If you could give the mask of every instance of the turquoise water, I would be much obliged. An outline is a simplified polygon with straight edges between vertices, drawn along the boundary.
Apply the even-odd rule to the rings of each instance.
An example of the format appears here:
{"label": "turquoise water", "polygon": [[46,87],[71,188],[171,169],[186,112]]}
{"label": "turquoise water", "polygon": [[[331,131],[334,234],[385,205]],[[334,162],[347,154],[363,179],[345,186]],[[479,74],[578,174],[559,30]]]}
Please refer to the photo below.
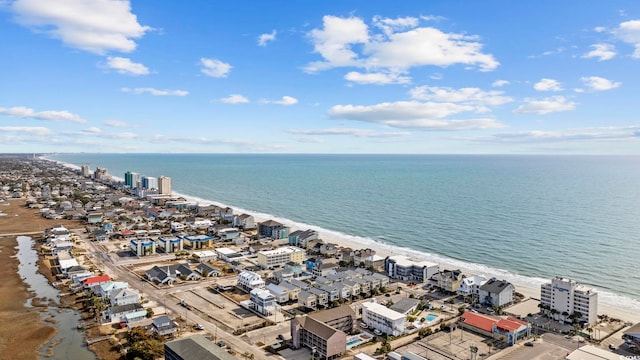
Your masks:
{"label": "turquoise water", "polygon": [[349,348],[357,345],[363,342],[363,340],[361,339],[355,339],[357,340],[353,340],[346,343],[347,348]]}
{"label": "turquoise water", "polygon": [[287,219],[301,227],[316,227],[364,246],[374,241],[390,250],[440,263],[448,268],[459,267],[535,286],[556,275],[572,278],[600,289],[602,302],[640,310],[640,275],[635,271],[640,257],[640,157],[538,156],[358,155],[241,155],[179,154],[76,154],[55,156],[55,160],[78,165],[88,163],[93,170],[97,166],[106,167],[111,174],[120,177],[128,170],[151,176],[165,175],[172,178],[174,191],[256,213],[270,214],[276,219]]}
{"label": "turquoise water", "polygon": [[430,322],[438,318],[438,315],[430,314],[428,314],[425,318],[426,322]]}

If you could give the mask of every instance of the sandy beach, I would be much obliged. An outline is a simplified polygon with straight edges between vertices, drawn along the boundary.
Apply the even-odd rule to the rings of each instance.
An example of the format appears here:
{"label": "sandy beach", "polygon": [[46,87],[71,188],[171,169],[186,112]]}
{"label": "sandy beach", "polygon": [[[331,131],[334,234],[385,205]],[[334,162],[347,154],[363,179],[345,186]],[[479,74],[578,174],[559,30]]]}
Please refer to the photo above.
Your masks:
{"label": "sandy beach", "polygon": [[[360,244],[356,242],[351,242],[341,237],[335,235],[330,232],[320,230],[319,233],[321,239],[326,242],[336,244],[342,247],[349,247],[353,249],[368,248],[375,250],[377,255],[384,257],[392,255],[391,251],[385,249],[381,246],[376,246],[370,243],[365,244]],[[611,317],[634,323],[640,322],[640,312],[635,310],[603,303],[600,299],[598,309],[598,314],[605,314]],[[516,291],[522,294],[527,298],[540,299],[540,288],[525,284],[513,281]],[[482,275],[488,278],[495,276],[499,278],[500,274],[483,273],[479,273],[463,267],[458,267],[466,274],[475,274]],[[297,227],[292,223],[279,219],[274,219],[291,227],[291,232],[298,230],[306,230]],[[269,217],[253,215],[256,223],[271,219]],[[441,268],[455,269],[447,264],[441,264]]]}

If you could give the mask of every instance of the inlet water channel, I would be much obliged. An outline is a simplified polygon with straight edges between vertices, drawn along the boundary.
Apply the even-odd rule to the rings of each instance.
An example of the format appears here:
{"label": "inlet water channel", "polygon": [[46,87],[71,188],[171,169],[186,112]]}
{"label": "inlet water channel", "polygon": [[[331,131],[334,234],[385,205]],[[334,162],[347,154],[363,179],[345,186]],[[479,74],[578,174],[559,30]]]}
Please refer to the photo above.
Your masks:
{"label": "inlet water channel", "polygon": [[[77,330],[77,325],[80,320],[80,314],[72,309],[66,309],[53,305],[48,307],[48,311],[41,313],[42,319],[53,318],[57,322],[48,324],[57,328],[57,332],[50,342],[44,345],[41,351],[41,359],[65,360],[70,359],[95,360],[97,356],[86,347],[84,332]],[[45,277],[37,272],[38,253],[33,249],[34,242],[31,237],[19,236],[17,257],[20,262],[18,272],[23,280],[35,294],[35,297],[52,299],[58,305],[59,291],[50,285]],[[53,356],[47,356],[47,352],[51,347],[53,351]],[[30,298],[25,305],[29,307],[33,306]]]}

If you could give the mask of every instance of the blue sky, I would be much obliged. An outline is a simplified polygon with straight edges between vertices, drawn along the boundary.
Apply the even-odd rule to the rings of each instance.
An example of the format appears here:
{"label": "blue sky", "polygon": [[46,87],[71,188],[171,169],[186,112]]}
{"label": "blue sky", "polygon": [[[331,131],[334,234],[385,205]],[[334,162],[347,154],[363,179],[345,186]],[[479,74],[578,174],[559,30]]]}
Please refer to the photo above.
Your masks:
{"label": "blue sky", "polygon": [[0,0],[0,152],[110,152],[291,153],[640,154],[640,1],[549,1],[331,1],[236,1]]}

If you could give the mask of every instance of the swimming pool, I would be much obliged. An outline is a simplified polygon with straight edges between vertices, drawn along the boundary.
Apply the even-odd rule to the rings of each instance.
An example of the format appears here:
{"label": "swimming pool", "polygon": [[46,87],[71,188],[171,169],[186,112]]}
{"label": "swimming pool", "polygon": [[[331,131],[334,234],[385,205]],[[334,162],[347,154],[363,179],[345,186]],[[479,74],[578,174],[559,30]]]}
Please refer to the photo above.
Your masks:
{"label": "swimming pool", "polygon": [[429,314],[425,317],[425,321],[428,322],[430,322],[436,319],[437,317],[438,319],[438,315],[433,314]]}
{"label": "swimming pool", "polygon": [[350,341],[346,343],[346,347],[349,348],[350,348],[354,346],[358,345],[364,341],[361,339],[356,339],[351,341]]}

